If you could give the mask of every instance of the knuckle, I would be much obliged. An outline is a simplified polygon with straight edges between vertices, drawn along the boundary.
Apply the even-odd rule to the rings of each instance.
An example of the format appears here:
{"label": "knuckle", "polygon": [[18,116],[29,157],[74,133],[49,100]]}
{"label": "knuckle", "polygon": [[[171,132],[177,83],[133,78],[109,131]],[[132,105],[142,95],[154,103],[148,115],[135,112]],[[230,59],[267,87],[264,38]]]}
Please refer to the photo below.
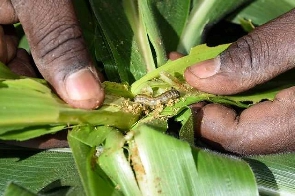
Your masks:
{"label": "knuckle", "polygon": [[[61,61],[68,58],[72,58],[82,51],[87,50],[82,36],[82,32],[79,26],[71,1],[67,0],[61,0],[59,1],[30,1],[27,3],[23,3],[28,7],[32,7],[32,11],[29,14],[25,12],[22,7],[18,7],[19,14],[21,14],[21,22],[27,35],[32,51],[32,53],[37,64],[41,66],[51,63],[56,60]],[[34,17],[35,14],[41,17]],[[34,3],[34,6],[30,5]]]}
{"label": "knuckle", "polygon": [[259,66],[257,66],[257,62],[260,62],[260,52],[258,51],[262,51],[261,45],[261,41],[258,37],[253,34],[249,34],[239,39],[229,47],[230,48],[221,54],[221,59],[222,65],[230,65],[230,67],[226,66],[223,66],[224,71],[235,71],[239,69],[240,73],[246,74],[250,74],[249,70],[255,69],[259,69]]}
{"label": "knuckle", "polygon": [[259,30],[257,30],[239,39],[229,47],[229,49],[224,52],[220,55],[221,66],[221,70],[226,73],[236,73],[232,76],[238,81],[240,86],[250,88],[262,83],[278,75],[283,72],[287,68],[283,64],[287,60],[283,60],[281,56],[285,56],[279,52],[280,48],[274,40],[272,40],[273,37],[270,32]]}
{"label": "knuckle", "polygon": [[43,75],[44,70],[48,72],[48,68],[56,71],[50,71],[50,74],[53,74],[57,72],[63,73],[73,72],[86,66],[88,66],[91,60],[82,36],[82,33],[78,25],[74,23],[70,24],[71,23],[61,24],[58,23],[51,26],[51,28],[47,31],[46,35],[41,38],[37,44],[37,46],[34,51],[37,62],[38,67]]}
{"label": "knuckle", "polygon": [[56,58],[63,55],[69,51],[69,50],[73,50],[81,48],[82,36],[82,34],[77,24],[61,24],[57,23],[53,25],[52,25],[50,29],[43,35],[45,36],[40,37],[38,42],[36,44],[40,47],[42,47],[42,50],[40,50],[40,56],[41,58],[45,58],[46,56],[51,55],[55,57]]}
{"label": "knuckle", "polygon": [[19,20],[18,19],[16,15],[15,11],[12,5],[10,0],[3,0],[1,1],[0,2],[0,8],[1,12],[0,13],[0,23],[3,24],[8,24],[15,23]]}

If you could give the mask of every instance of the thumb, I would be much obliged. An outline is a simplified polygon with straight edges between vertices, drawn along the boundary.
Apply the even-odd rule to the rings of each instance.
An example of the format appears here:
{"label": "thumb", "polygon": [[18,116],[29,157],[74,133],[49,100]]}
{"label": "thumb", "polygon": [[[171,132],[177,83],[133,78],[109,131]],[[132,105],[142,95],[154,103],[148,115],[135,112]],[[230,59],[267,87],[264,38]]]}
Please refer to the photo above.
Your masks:
{"label": "thumb", "polygon": [[11,0],[17,16],[22,24],[30,45],[33,58],[41,74],[53,87],[63,100],[75,107],[90,109],[95,108],[102,104],[104,96],[104,92],[99,79],[98,74],[90,57],[86,48],[71,1],[66,0],[50,1],[37,1]]}
{"label": "thumb", "polygon": [[188,83],[199,90],[216,94],[232,94],[244,91],[273,78],[281,73],[291,69],[295,66],[295,42],[294,38],[295,30],[294,22],[295,16],[295,10],[293,10],[264,25],[257,28],[247,35],[241,38],[234,43],[225,51],[215,58],[199,63],[188,68],[185,72],[185,77]]}

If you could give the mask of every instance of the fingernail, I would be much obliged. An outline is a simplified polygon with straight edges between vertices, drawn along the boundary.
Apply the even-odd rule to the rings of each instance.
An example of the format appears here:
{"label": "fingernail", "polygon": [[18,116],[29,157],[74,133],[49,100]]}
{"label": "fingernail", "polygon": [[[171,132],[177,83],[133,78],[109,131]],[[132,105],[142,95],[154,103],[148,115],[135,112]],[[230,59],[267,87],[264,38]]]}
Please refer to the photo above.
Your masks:
{"label": "fingernail", "polygon": [[206,60],[202,62],[192,66],[187,69],[194,75],[199,78],[204,79],[202,78],[207,78],[216,74],[220,69],[220,61],[218,57],[217,58]]}
{"label": "fingernail", "polygon": [[65,83],[67,95],[68,95],[70,99],[78,101],[93,99],[97,98],[101,92],[101,87],[98,81],[90,70],[86,69],[83,69],[68,76]]}

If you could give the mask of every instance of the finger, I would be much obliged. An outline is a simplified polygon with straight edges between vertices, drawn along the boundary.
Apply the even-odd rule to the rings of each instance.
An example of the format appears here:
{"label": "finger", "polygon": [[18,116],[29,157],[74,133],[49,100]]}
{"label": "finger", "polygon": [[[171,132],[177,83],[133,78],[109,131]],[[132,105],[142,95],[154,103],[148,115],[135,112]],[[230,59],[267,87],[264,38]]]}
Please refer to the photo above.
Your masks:
{"label": "finger", "polygon": [[6,63],[13,59],[16,53],[16,50],[18,42],[17,36],[15,34],[14,29],[12,25],[0,25],[0,61],[4,63]]}
{"label": "finger", "polygon": [[72,106],[87,109],[95,108],[102,104],[104,96],[104,92],[102,87],[96,70],[86,48],[74,11],[71,1],[67,0],[51,1],[16,0],[11,0],[12,4],[23,27],[29,42],[34,60],[40,72],[43,76],[53,87],[60,96],[63,99]]}
{"label": "finger", "polygon": [[7,50],[6,57],[6,63],[9,62],[15,57],[18,45],[18,39],[14,28],[13,25],[3,25],[4,35],[4,42],[6,45],[6,52]]}
{"label": "finger", "polygon": [[19,21],[17,17],[14,9],[12,5],[10,0],[1,0],[0,3],[0,24],[13,24]]}
{"label": "finger", "polygon": [[246,36],[241,38],[220,55],[214,59],[208,60],[190,67],[185,72],[185,77],[188,83],[199,90],[216,94],[231,94],[241,92],[260,84],[276,76],[281,73],[293,68],[295,65],[295,46],[294,48],[295,40],[293,39],[295,32],[295,27],[293,23],[295,16],[295,10],[293,10],[288,13],[262,26],[257,28]]}
{"label": "finger", "polygon": [[11,71],[17,74],[18,75],[32,77],[39,77],[39,74],[30,56],[26,50],[22,49],[18,49],[17,52],[16,57],[10,62],[7,65]]}
{"label": "finger", "polygon": [[282,91],[278,94],[273,102],[267,101],[257,104],[245,110],[239,115],[234,110],[219,104],[209,104],[203,107],[196,115],[196,133],[204,141],[218,148],[241,154],[266,154],[284,152],[295,151],[295,116],[294,112],[295,106],[295,87],[293,87]]}
{"label": "finger", "polygon": [[174,52],[170,52],[168,55],[168,58],[173,61],[174,60],[176,60],[184,56],[184,55],[178,52],[172,51]]}
{"label": "finger", "polygon": [[2,63],[6,63],[7,59],[7,51],[6,47],[7,47],[4,36],[4,31],[1,25],[0,26],[0,60]]}

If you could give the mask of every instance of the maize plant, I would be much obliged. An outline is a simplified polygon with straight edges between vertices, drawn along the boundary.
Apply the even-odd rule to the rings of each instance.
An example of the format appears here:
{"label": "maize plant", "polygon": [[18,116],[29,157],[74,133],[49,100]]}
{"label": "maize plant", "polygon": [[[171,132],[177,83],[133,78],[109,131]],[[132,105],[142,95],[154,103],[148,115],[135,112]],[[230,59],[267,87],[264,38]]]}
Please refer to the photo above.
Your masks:
{"label": "maize plant", "polygon": [[[0,139],[23,141],[64,130],[68,131],[69,148],[40,151],[8,145],[1,146],[0,172],[1,170],[0,189],[5,195],[163,195],[295,195],[295,176],[294,153],[263,156],[240,157],[215,152],[196,145],[193,127],[193,116],[190,108],[191,104],[204,101],[229,105],[242,109],[264,100],[272,100],[278,91],[294,84],[288,72],[284,80],[284,86],[272,86],[274,82],[266,83],[261,89],[230,96],[219,96],[198,91],[187,85],[182,74],[188,66],[207,59],[213,58],[228,47],[230,43],[209,47],[204,42],[205,29],[221,20],[226,20],[232,23],[240,24],[245,30],[250,30],[291,9],[295,6],[294,2],[289,0],[277,2],[273,0],[266,1],[232,0],[221,1],[217,0],[175,0],[167,1],[145,0],[98,0],[76,1],[74,3],[91,54],[96,61],[98,69],[102,69],[108,79],[103,84],[106,94],[104,103],[100,108],[91,111],[73,108],[62,101],[50,88],[45,80],[18,76],[9,71],[4,64],[0,64]],[[172,51],[178,51],[188,55],[173,61],[168,60],[166,54]],[[23,37],[22,46],[26,46],[25,36]]]}

